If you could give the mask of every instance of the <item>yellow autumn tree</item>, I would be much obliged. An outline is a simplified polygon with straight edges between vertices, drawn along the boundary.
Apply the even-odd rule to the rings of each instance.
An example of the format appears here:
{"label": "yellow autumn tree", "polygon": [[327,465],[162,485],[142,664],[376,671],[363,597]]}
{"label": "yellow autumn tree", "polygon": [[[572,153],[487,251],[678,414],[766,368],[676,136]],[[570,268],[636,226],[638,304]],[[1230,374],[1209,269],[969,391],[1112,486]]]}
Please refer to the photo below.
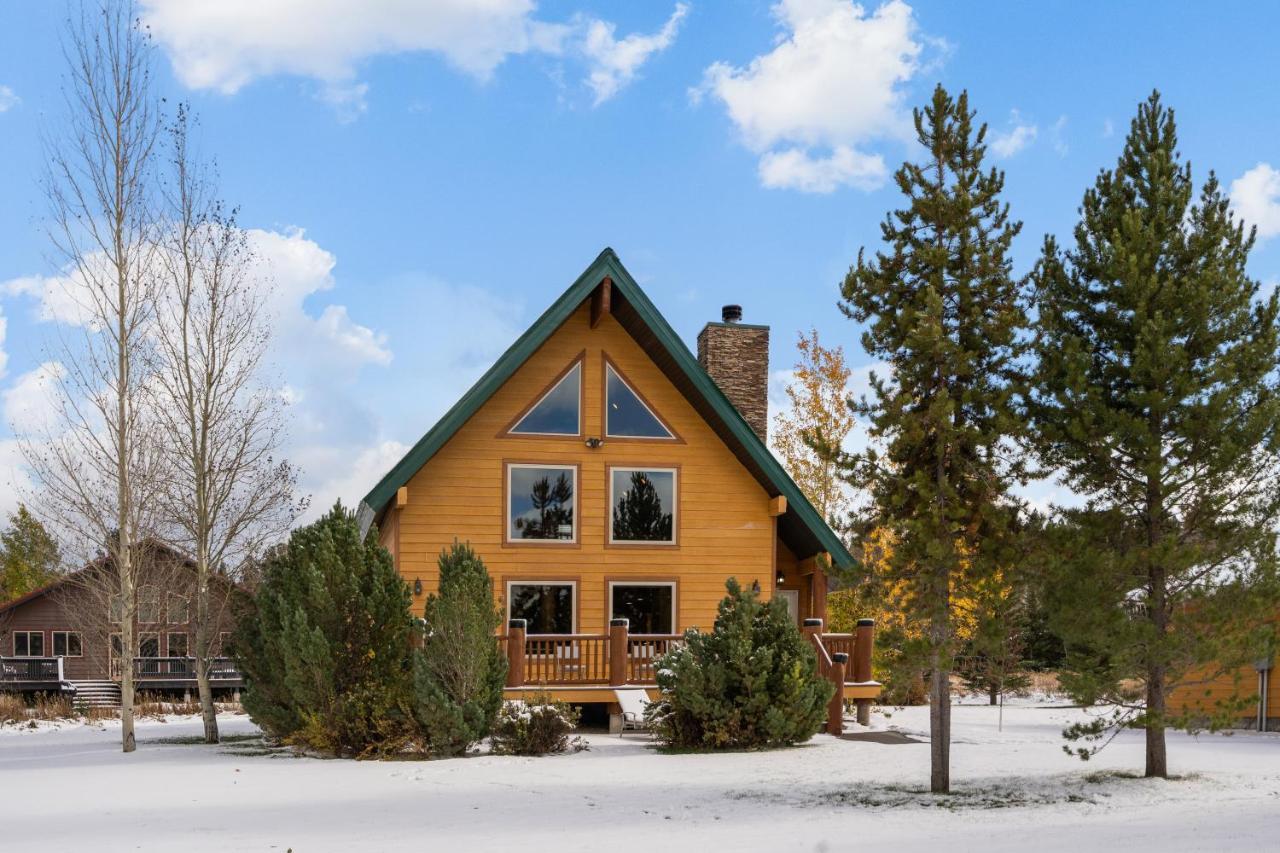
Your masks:
{"label": "yellow autumn tree", "polygon": [[791,407],[776,414],[773,421],[772,439],[773,449],[803,493],[825,519],[839,527],[850,505],[840,467],[830,454],[820,453],[815,447],[840,448],[854,427],[854,417],[848,405],[848,386],[851,370],[846,363],[842,347],[827,348],[821,345],[816,329],[811,329],[808,334],[800,333],[797,342],[798,358],[786,390]]}

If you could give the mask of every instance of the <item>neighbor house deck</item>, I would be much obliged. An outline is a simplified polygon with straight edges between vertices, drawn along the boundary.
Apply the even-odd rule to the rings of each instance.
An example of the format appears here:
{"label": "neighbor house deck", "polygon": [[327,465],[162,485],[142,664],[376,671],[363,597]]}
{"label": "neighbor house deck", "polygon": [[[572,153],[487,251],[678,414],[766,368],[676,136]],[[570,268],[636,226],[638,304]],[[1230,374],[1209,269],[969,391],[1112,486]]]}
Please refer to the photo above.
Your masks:
{"label": "neighbor house deck", "polygon": [[[0,662],[0,689],[28,692],[41,692],[72,691],[76,682],[67,676],[63,657],[1,657]],[[196,682],[196,665],[193,657],[140,657],[133,660],[133,674],[136,690],[167,690],[193,688]],[[233,660],[225,657],[210,659],[209,678],[215,687],[229,689],[242,687],[243,679]],[[119,683],[123,674],[120,660],[112,659],[110,667],[110,679]]]}

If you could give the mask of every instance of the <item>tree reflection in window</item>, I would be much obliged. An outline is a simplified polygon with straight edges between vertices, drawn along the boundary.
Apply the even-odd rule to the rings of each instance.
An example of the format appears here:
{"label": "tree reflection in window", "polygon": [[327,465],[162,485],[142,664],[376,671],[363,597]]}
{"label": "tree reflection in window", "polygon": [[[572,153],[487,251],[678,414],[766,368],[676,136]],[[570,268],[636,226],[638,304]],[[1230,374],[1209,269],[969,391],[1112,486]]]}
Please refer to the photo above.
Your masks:
{"label": "tree reflection in window", "polygon": [[616,469],[612,473],[613,504],[612,537],[615,542],[673,542],[674,470],[638,470]]}
{"label": "tree reflection in window", "polygon": [[510,538],[529,540],[554,540],[571,541],[575,538],[574,519],[574,469],[527,466],[512,466],[510,470],[510,504],[509,508]]}

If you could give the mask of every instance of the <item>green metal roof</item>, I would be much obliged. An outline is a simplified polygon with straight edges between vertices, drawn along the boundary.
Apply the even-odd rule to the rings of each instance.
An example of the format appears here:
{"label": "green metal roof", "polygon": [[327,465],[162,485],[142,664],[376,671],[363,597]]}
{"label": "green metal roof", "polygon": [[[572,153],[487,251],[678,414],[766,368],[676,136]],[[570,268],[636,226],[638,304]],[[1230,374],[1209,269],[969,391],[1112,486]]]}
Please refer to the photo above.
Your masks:
{"label": "green metal roof", "polygon": [[514,373],[590,295],[606,275],[613,281],[614,315],[642,345],[770,494],[786,496],[788,509],[778,526],[800,558],[825,550],[837,566],[846,567],[854,563],[853,557],[764,444],[643,292],[612,249],[607,247],[559,298],[538,319],[365,496],[360,513],[366,527],[382,511],[398,491]]}

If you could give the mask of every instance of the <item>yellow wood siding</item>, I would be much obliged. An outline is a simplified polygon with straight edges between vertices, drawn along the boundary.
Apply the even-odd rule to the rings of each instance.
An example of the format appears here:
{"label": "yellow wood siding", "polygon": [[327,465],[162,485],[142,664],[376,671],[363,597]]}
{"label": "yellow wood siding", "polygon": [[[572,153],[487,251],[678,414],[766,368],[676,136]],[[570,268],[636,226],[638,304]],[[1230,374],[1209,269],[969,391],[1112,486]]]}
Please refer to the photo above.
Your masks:
{"label": "yellow wood siding", "polygon": [[[766,596],[773,590],[774,530],[768,495],[624,329],[608,314],[594,330],[589,325],[589,305],[582,305],[408,483],[408,501],[394,520],[397,563],[406,580],[422,579],[425,595],[437,587],[437,555],[455,539],[469,541],[486,562],[505,607],[505,581],[520,578],[578,581],[578,632],[601,633],[607,628],[607,580],[677,578],[678,629],[711,624],[727,578],[734,575],[746,585],[758,580]],[[581,437],[508,437],[500,434],[585,349],[583,436],[602,437],[603,353],[607,354],[682,441],[606,439],[602,448],[589,450]],[[507,461],[580,465],[577,489],[577,545],[505,544],[504,467]],[[607,465],[636,464],[678,468],[677,547],[607,546],[608,498]]]}

